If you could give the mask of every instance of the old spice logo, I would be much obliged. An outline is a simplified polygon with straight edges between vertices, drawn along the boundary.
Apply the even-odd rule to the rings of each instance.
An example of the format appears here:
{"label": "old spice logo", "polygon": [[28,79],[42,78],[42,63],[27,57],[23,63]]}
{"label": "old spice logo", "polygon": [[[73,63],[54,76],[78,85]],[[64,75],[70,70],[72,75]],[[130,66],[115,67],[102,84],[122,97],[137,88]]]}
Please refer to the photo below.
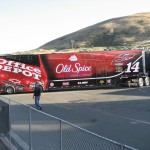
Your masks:
{"label": "old spice logo", "polygon": [[129,53],[125,53],[121,54],[114,59],[115,64],[117,62],[121,62],[132,59],[134,55]]}
{"label": "old spice logo", "polygon": [[58,64],[56,68],[56,73],[58,73],[59,74],[65,72],[63,73],[67,72],[65,73],[70,72],[76,73],[85,72],[90,72],[92,70],[91,67],[91,66],[82,65],[79,63],[75,63],[74,65],[70,65]]}
{"label": "old spice logo", "polygon": [[74,55],[73,55],[68,59],[73,62],[73,61],[77,61],[78,60],[76,56]]}

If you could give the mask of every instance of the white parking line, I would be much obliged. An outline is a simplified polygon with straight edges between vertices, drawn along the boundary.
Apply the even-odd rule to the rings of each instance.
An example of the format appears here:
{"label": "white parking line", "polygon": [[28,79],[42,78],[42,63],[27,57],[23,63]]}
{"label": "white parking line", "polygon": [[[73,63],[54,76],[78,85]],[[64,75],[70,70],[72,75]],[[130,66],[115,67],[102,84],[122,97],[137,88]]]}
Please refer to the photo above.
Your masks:
{"label": "white parking line", "polygon": [[62,108],[69,110],[72,108],[68,107],[58,104],[55,104],[49,101],[45,100],[46,102],[52,105]]}
{"label": "white parking line", "polygon": [[[130,120],[130,122],[128,123],[132,124],[140,123],[150,125],[150,122],[145,121],[141,120],[138,120],[131,118],[119,115],[114,114],[109,112],[98,109],[96,109],[86,108],[93,111],[100,112],[110,115],[120,118],[128,120]],[[134,122],[135,123],[133,123],[133,122]]]}

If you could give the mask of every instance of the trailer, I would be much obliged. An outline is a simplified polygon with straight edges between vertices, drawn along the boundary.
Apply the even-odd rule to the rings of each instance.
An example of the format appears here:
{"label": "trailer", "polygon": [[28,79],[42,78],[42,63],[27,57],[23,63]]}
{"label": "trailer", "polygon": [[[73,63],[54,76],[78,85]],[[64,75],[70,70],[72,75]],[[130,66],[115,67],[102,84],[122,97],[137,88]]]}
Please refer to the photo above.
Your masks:
{"label": "trailer", "polygon": [[120,77],[119,81],[119,85],[126,86],[131,87],[129,86],[134,86],[138,87],[147,86],[150,84],[150,78],[149,80],[150,74],[150,51],[142,51],[140,52],[139,50],[139,57],[136,59],[135,60],[133,59],[126,64],[126,67],[123,73]]}
{"label": "trailer", "polygon": [[150,51],[134,50],[113,50],[111,51],[83,52],[60,53],[44,54],[14,55],[0,56],[0,92],[1,94],[5,93],[9,94],[16,93],[29,92],[33,92],[36,83],[38,82],[40,86],[42,91],[49,91],[53,89],[72,88],[77,87],[75,88],[88,87],[92,87],[99,86],[97,87],[106,86],[139,86],[137,87],[148,86],[150,83],[149,79],[150,73]]}

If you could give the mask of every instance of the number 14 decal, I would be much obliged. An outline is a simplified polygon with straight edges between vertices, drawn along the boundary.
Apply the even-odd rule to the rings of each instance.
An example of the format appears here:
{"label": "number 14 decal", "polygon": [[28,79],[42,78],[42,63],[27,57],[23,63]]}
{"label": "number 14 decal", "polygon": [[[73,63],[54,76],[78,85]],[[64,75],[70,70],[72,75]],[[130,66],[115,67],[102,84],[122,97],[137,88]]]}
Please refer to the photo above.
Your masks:
{"label": "number 14 decal", "polygon": [[135,64],[131,64],[133,63],[131,62],[127,64],[127,71],[126,69],[125,73],[130,73],[131,71],[135,72],[139,72],[139,64],[141,63],[137,62]]}

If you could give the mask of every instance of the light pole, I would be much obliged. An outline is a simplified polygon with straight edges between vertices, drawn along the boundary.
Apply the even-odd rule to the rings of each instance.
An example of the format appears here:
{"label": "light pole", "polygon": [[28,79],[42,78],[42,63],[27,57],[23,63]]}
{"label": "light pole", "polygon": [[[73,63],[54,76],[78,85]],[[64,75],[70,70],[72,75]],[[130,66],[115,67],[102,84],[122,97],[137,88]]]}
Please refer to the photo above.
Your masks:
{"label": "light pole", "polygon": [[74,45],[73,45],[75,41],[73,40],[71,40],[72,46],[72,50],[73,48]]}

